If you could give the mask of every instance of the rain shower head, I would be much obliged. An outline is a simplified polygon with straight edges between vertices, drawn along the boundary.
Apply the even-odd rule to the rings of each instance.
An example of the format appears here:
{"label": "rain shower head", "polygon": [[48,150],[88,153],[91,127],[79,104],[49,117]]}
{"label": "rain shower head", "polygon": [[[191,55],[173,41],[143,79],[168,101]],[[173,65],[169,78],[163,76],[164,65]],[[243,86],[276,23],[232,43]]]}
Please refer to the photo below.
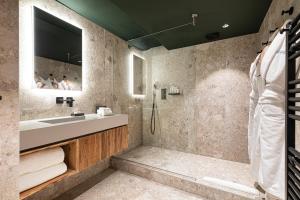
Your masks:
{"label": "rain shower head", "polygon": [[196,26],[196,20],[198,16],[198,14],[192,14],[192,25],[195,26]]}

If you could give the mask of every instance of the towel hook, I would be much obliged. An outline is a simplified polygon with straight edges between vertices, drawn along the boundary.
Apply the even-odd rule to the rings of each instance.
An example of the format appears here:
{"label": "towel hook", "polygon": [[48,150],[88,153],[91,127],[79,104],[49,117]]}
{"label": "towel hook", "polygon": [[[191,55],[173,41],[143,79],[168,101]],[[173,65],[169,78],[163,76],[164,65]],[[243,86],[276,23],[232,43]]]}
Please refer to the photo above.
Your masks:
{"label": "towel hook", "polygon": [[261,50],[256,53],[258,54],[262,53],[262,50]]}
{"label": "towel hook", "polygon": [[289,29],[284,28],[280,30],[280,34],[283,34],[285,32],[291,30]]}
{"label": "towel hook", "polygon": [[265,42],[262,42],[262,46],[265,46],[269,44],[269,41]]}
{"label": "towel hook", "polygon": [[294,11],[294,7],[292,5],[292,8],[291,6],[289,10],[282,10],[282,11],[281,15],[284,16],[282,15],[287,14],[292,15]]}
{"label": "towel hook", "polygon": [[274,29],[269,31],[270,35],[271,34],[277,31],[278,29],[278,27],[277,27]]}
{"label": "towel hook", "polygon": [[286,26],[286,28],[282,28],[280,31],[280,34],[283,34],[285,32],[290,31],[291,27],[291,22],[289,22]]}

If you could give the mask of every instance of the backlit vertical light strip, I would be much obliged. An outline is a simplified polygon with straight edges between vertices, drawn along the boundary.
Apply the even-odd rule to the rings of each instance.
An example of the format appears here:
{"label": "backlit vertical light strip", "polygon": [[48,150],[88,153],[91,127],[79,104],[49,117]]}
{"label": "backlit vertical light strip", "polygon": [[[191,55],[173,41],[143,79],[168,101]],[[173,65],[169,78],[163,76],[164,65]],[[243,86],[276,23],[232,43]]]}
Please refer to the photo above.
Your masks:
{"label": "backlit vertical light strip", "polygon": [[20,32],[20,35],[22,35],[22,39],[20,42],[20,56],[23,56],[20,60],[20,66],[22,67],[20,70],[20,76],[22,76],[22,80],[21,86],[25,89],[32,89],[33,87],[34,75],[34,10],[33,6],[28,6],[28,7],[24,9],[23,18],[21,22],[22,24],[22,32]]}
{"label": "backlit vertical light strip", "polygon": [[[134,56],[136,56],[144,60],[145,62],[145,58],[141,56],[134,52],[132,52],[130,53],[129,64],[129,94],[134,98],[142,99],[146,96],[144,95],[140,95],[134,94]],[[147,71],[147,63],[145,63],[145,71]],[[147,79],[145,82],[147,83]]]}

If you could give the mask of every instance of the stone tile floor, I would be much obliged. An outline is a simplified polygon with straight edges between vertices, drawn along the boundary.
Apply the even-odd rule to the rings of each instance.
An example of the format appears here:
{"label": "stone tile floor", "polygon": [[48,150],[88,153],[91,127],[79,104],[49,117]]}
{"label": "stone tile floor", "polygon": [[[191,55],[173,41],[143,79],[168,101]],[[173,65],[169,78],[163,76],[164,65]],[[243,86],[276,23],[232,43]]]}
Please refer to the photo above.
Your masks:
{"label": "stone tile floor", "polygon": [[205,200],[198,196],[170,187],[161,184],[133,175],[127,173],[125,172],[117,171],[112,174],[103,180],[87,191],[78,196],[75,200]]}
{"label": "stone tile floor", "polygon": [[133,150],[124,154],[118,156],[120,158],[135,162],[168,171],[182,175],[191,177],[202,181],[206,181],[210,183],[215,184],[222,186],[241,190],[246,191],[253,193],[258,193],[253,187],[254,180],[250,177],[250,168],[249,164],[242,163],[218,159],[199,155],[160,148],[156,147],[146,146],[141,146]]}
{"label": "stone tile floor", "polygon": [[[218,185],[222,187],[226,187],[239,190],[256,193],[257,192],[253,187],[253,181],[249,173],[249,165],[244,163],[240,163],[218,159],[187,153],[148,146],[141,146],[131,151],[118,156],[123,159],[160,169],[192,178],[197,180],[206,181],[213,185]],[[137,176],[124,172],[108,169],[103,173],[89,181],[80,185],[56,199],[58,200],[75,199],[78,200],[153,200],[205,200],[202,197],[189,193]]]}

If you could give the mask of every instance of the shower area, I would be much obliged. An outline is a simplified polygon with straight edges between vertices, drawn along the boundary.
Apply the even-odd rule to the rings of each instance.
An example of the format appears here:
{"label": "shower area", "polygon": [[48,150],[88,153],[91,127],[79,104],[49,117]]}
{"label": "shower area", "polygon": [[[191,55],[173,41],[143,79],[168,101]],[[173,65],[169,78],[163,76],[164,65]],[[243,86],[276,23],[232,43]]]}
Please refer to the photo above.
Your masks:
{"label": "shower area", "polygon": [[169,51],[163,47],[154,48],[144,52],[142,56],[146,62],[147,87],[142,103],[142,145],[126,153],[112,159],[113,166],[119,169],[191,192],[212,199],[254,199],[258,197],[258,193],[253,186],[254,182],[249,173],[249,166],[247,137],[250,84],[248,78],[249,66],[256,56],[258,35],[254,34]]}
{"label": "shower area", "polygon": [[138,101],[142,104],[142,117],[141,121],[142,133],[142,145],[113,158],[111,162],[113,167],[161,183],[189,192],[196,194],[208,199],[237,200],[261,199],[259,192],[254,187],[255,180],[251,177],[248,152],[248,131],[249,95],[251,88],[249,78],[249,69],[257,54],[263,47],[264,43],[269,40],[270,35],[288,19],[295,16],[281,15],[282,8],[288,9],[292,4],[297,14],[300,8],[299,1],[274,1],[271,6],[264,20],[258,33],[216,41],[178,49],[168,50],[163,47],[158,47],[142,52],[142,56],[146,62],[146,80],[144,97]]}

